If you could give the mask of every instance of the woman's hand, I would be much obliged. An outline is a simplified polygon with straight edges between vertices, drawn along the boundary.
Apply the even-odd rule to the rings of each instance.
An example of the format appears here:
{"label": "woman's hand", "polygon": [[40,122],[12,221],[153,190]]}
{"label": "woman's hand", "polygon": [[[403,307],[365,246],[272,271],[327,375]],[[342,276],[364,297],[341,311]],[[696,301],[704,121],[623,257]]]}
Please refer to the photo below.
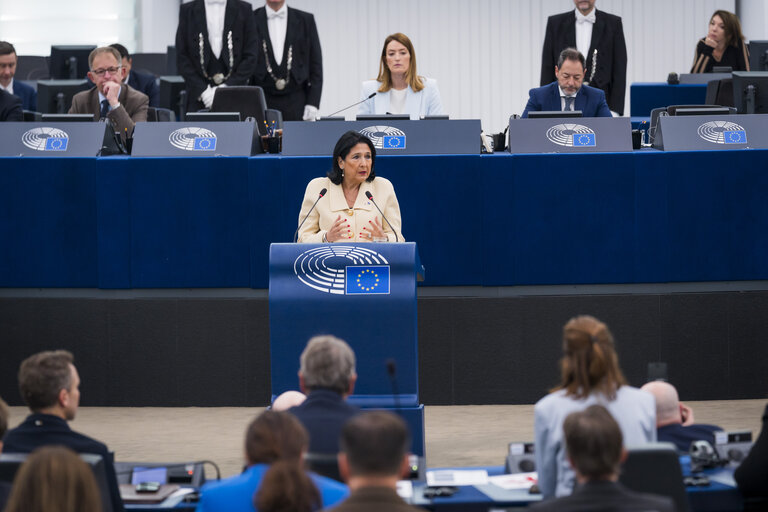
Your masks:
{"label": "woman's hand", "polygon": [[343,235],[345,233],[351,233],[350,226],[345,219],[343,219],[341,215],[338,215],[332,226],[326,234],[326,240],[329,242],[334,242],[344,238]]}
{"label": "woman's hand", "polygon": [[718,42],[708,36],[704,39],[704,43],[708,46],[712,47],[713,48],[717,48]]}
{"label": "woman's hand", "polygon": [[375,217],[373,221],[369,221],[369,226],[363,227],[363,231],[361,235],[365,240],[372,241],[376,239],[388,239],[387,235],[384,233],[382,224],[378,217]]}

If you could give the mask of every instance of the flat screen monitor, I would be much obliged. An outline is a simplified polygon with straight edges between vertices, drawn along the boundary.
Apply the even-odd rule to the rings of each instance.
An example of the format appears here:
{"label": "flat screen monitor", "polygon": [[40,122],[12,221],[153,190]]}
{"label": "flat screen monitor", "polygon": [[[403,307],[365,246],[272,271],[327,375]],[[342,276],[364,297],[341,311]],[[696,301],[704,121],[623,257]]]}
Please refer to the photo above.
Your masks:
{"label": "flat screen monitor", "polygon": [[159,106],[168,109],[173,110],[177,119],[183,119],[186,108],[186,96],[181,94],[185,89],[185,83],[183,77],[176,75],[169,75],[167,76],[161,76],[159,80]]}
{"label": "flat screen monitor", "polygon": [[49,64],[50,75],[52,79],[85,79],[89,69],[88,58],[92,50],[96,48],[95,46],[83,46],[53,45],[51,49]]}
{"label": "flat screen monitor", "polygon": [[410,116],[407,114],[383,114],[379,115],[378,114],[374,115],[358,115],[355,120],[362,121],[383,121],[406,120],[410,120]]}
{"label": "flat screen monitor", "polygon": [[709,107],[701,107],[683,108],[679,108],[674,111],[674,116],[708,115],[726,115],[730,114],[730,108],[726,107],[716,106]]}
{"label": "flat screen monitor", "polygon": [[186,114],[185,121],[190,122],[237,122],[241,121],[239,112],[190,112]]}
{"label": "flat screen monitor", "polygon": [[42,121],[55,122],[93,122],[97,119],[95,114],[42,114]]}
{"label": "flat screen monitor", "polygon": [[316,120],[321,121],[345,121],[345,117],[343,116],[326,116],[324,117],[320,117]]}
{"label": "flat screen monitor", "polygon": [[745,114],[768,113],[768,72],[764,71],[754,71],[750,72],[733,72],[733,83],[734,105],[740,114]]}
{"label": "flat screen monitor", "polygon": [[579,118],[583,117],[582,111],[578,110],[572,111],[532,111],[528,112],[528,118],[533,119],[541,119],[564,118]]}
{"label": "flat screen monitor", "polygon": [[749,46],[749,62],[751,71],[768,71],[768,40],[757,40],[755,41],[750,41]]}
{"label": "flat screen monitor", "polygon": [[449,115],[445,114],[447,115],[433,115],[421,116],[420,119],[423,120],[449,120]]}
{"label": "flat screen monitor", "polygon": [[37,89],[38,93],[38,110],[42,113],[67,113],[71,105],[73,96],[82,90],[86,83],[82,78],[81,80],[44,80],[38,81]]}

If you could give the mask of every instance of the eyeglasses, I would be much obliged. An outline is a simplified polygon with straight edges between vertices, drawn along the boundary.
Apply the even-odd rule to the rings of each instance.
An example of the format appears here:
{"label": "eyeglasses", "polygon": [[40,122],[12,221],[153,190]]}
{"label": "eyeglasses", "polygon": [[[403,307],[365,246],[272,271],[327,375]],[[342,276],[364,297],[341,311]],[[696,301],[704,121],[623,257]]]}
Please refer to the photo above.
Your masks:
{"label": "eyeglasses", "polygon": [[111,76],[116,74],[121,70],[122,66],[121,66],[116,67],[101,68],[93,70],[92,69],[92,73],[99,77],[104,75],[104,74],[108,72],[109,72]]}

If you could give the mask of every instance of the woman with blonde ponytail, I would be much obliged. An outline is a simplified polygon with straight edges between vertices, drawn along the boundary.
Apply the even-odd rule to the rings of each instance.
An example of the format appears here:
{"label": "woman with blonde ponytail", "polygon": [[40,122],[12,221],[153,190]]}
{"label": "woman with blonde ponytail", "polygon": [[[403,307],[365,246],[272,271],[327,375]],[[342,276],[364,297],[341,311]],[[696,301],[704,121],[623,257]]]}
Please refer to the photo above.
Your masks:
{"label": "woman with blonde ponytail", "polygon": [[539,485],[544,499],[570,495],[573,489],[575,475],[567,462],[567,457],[563,435],[563,423],[567,414],[585,409],[594,404],[599,404],[607,408],[622,430],[625,446],[631,446],[656,441],[655,401],[652,395],[628,385],[619,365],[612,334],[604,323],[593,317],[584,315],[572,318],[565,325],[563,331],[563,356],[560,362],[561,372],[561,383],[535,405],[535,451]]}

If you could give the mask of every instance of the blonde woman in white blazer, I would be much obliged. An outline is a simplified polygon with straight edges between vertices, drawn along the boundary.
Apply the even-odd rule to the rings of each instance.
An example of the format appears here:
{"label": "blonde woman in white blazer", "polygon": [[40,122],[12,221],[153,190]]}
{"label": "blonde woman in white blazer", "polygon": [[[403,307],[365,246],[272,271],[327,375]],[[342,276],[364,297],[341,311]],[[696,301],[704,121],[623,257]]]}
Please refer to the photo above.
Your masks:
{"label": "blonde woman in white blazer", "polygon": [[418,119],[422,116],[435,115],[444,115],[441,99],[436,80],[419,76],[417,72],[415,53],[410,39],[402,33],[395,33],[386,38],[381,56],[378,79],[362,82],[361,100],[365,99],[375,92],[375,96],[363,102],[358,108],[358,115],[375,114],[408,114],[411,119]]}

